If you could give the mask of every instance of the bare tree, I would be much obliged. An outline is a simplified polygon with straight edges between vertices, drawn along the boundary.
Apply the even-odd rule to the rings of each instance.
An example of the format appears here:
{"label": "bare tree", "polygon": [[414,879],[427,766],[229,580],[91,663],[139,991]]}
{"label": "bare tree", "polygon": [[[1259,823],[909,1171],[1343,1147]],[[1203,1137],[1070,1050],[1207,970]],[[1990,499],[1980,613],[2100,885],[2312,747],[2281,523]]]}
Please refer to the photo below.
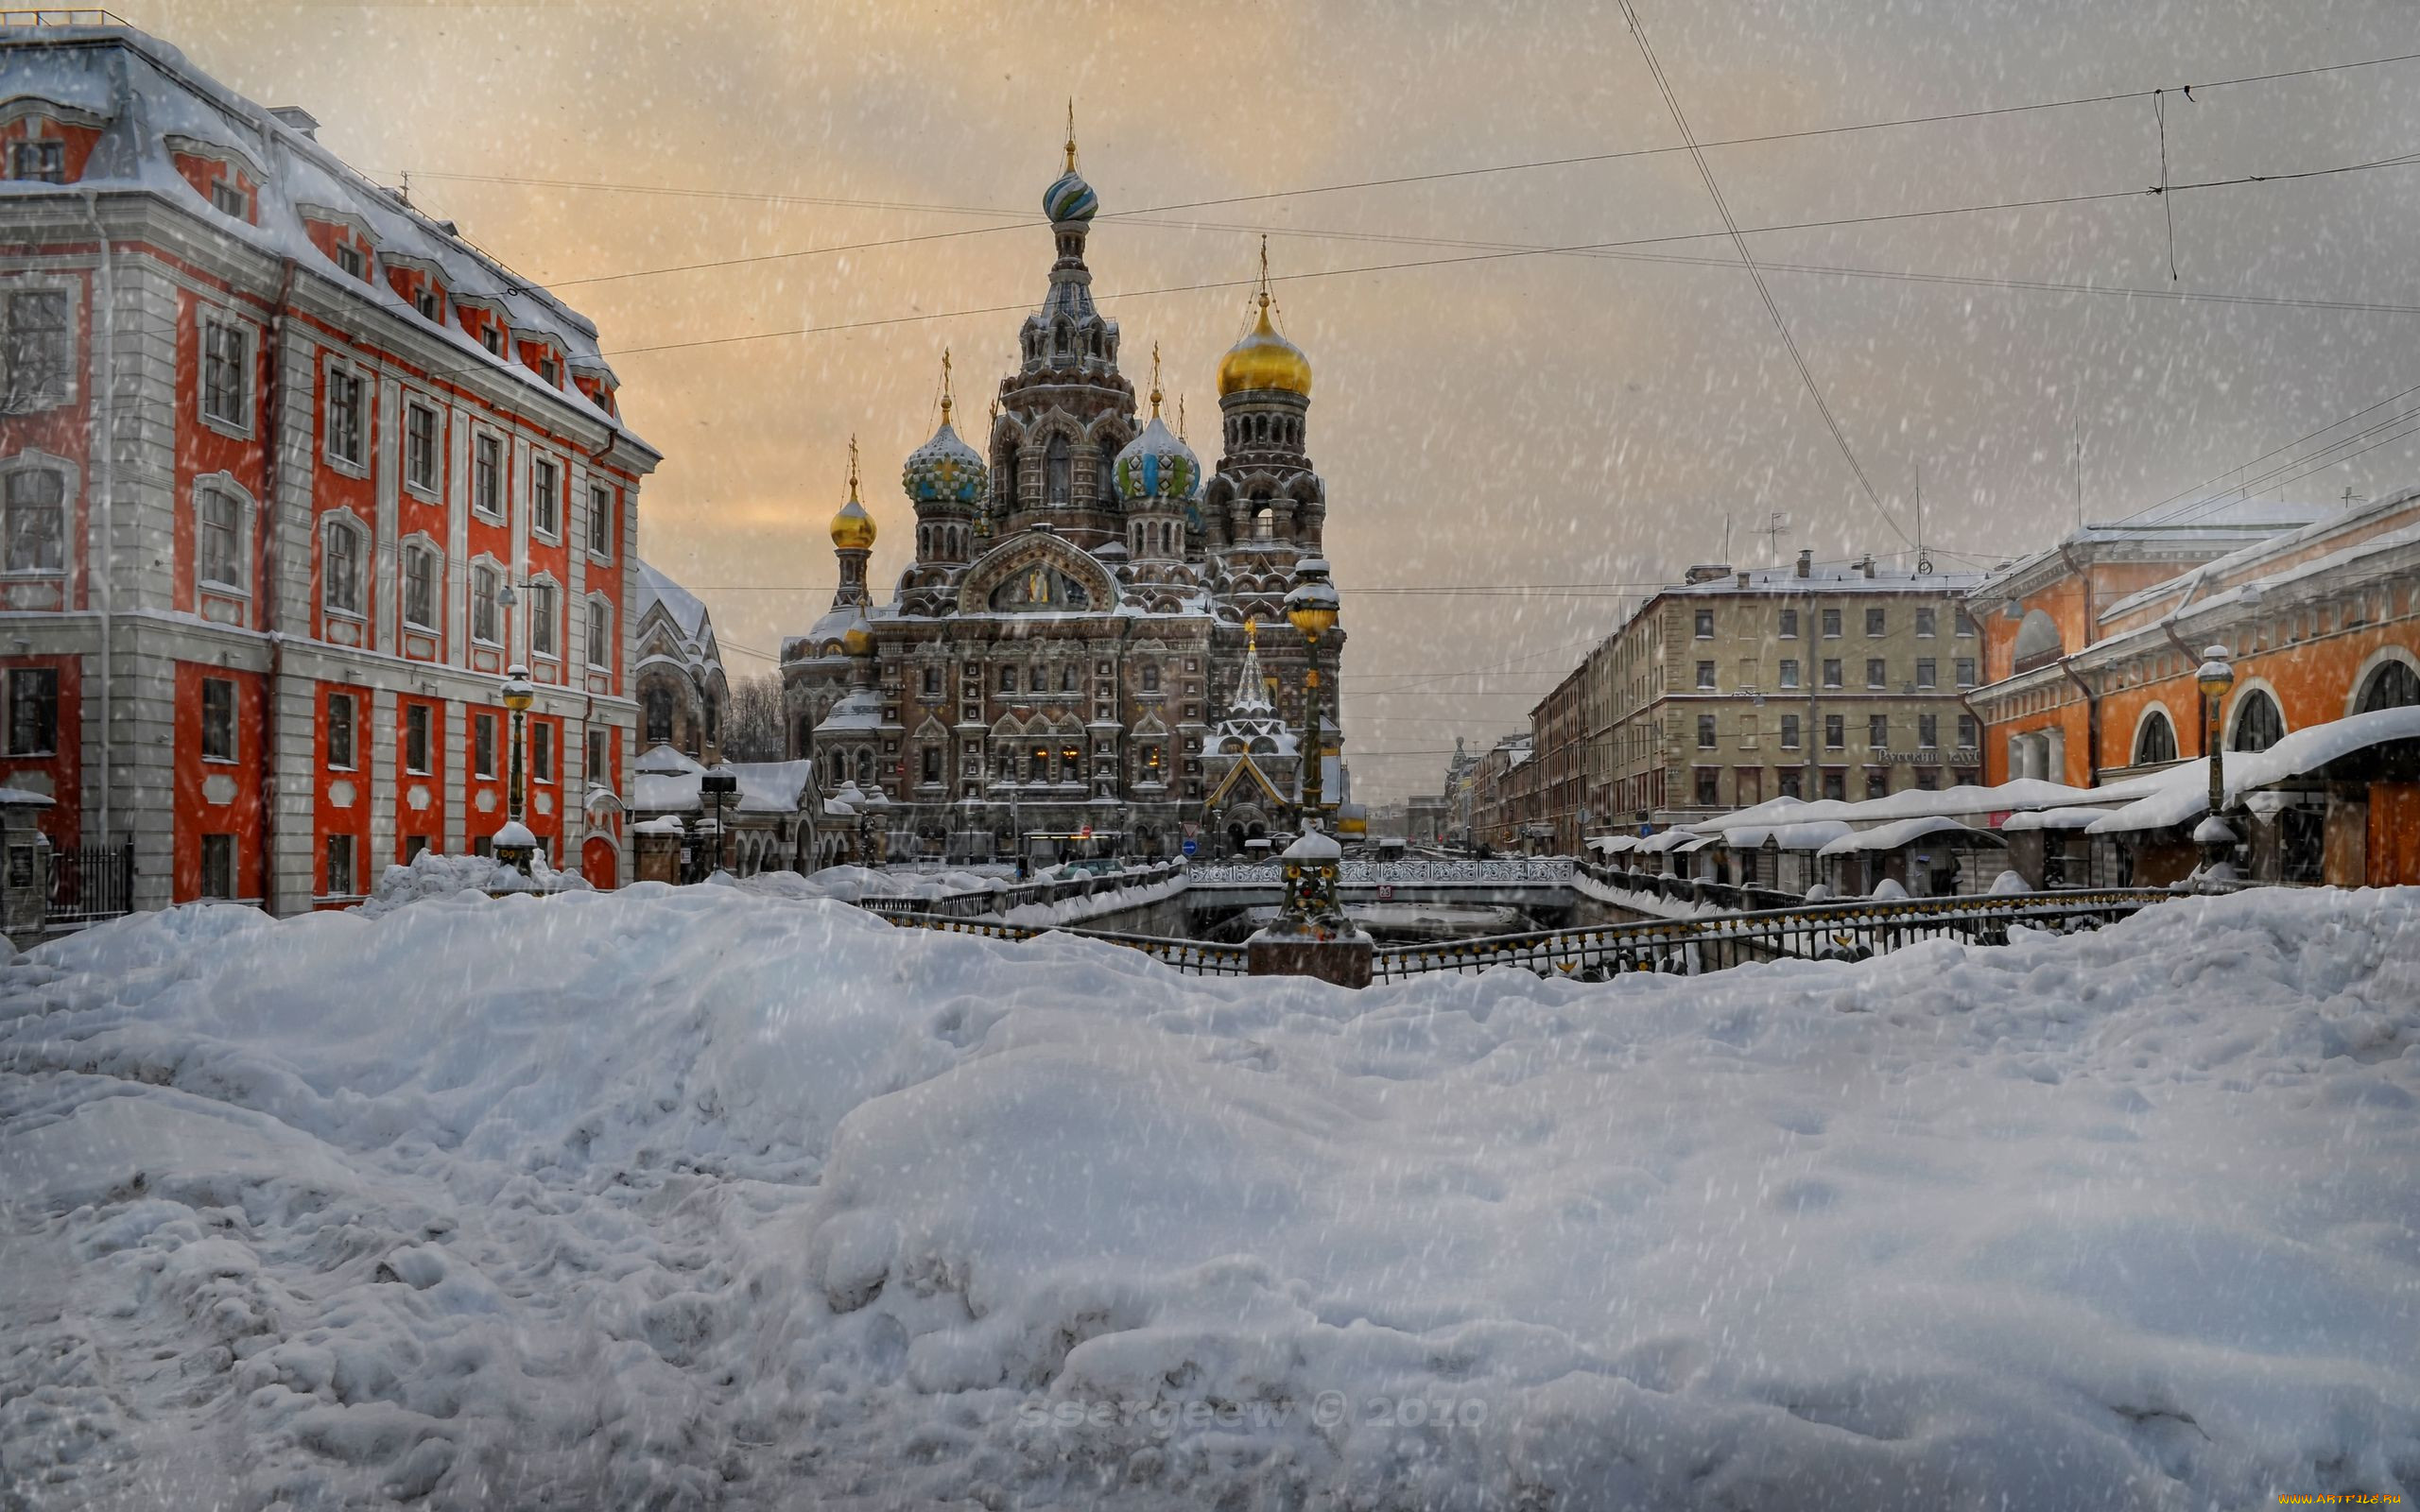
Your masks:
{"label": "bare tree", "polygon": [[778,674],[769,673],[733,681],[728,710],[723,724],[721,749],[726,761],[774,761],[786,758],[786,717],[782,680]]}

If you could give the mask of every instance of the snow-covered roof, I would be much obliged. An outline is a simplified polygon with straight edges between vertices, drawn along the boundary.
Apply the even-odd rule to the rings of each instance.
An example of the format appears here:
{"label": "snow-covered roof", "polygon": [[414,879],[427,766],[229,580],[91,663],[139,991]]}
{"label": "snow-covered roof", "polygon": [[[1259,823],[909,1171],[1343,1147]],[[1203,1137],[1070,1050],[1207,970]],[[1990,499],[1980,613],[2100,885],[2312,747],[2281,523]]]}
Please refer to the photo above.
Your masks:
{"label": "snow-covered roof", "polygon": [[[792,815],[799,812],[813,787],[813,764],[810,759],[757,763],[729,762],[717,768],[736,778],[738,788],[724,808],[735,815]],[[666,746],[657,746],[642,756],[634,769],[632,808],[654,814],[694,814],[707,811],[700,791],[700,778],[708,768]]]}
{"label": "snow-covered roof", "polygon": [[53,797],[28,789],[5,786],[0,786],[0,806],[22,806],[51,807],[54,802]]}
{"label": "snow-covered roof", "polygon": [[[2377,744],[2397,740],[2420,740],[2420,705],[2358,714],[2291,732],[2260,752],[2226,752],[2221,764],[2222,798],[2229,804],[2254,790],[2314,773],[2338,760]],[[2089,825],[2091,833],[2122,833],[2181,826],[2207,814],[2208,760],[2200,757],[2155,774],[2153,790]]]}
{"label": "snow-covered roof", "polygon": [[705,631],[709,623],[708,611],[702,602],[649,562],[642,558],[635,561],[636,592],[633,613],[642,618],[652,609],[661,606],[683,634],[695,638]]}
{"label": "snow-covered roof", "polygon": [[1822,847],[1818,854],[1827,856],[1894,850],[1918,841],[1946,835],[1965,843],[1997,845],[2006,843],[1992,831],[1974,828],[1944,816],[1924,816],[1893,821],[1869,830],[1854,831],[1840,836]]}
{"label": "snow-covered roof", "polygon": [[[420,213],[398,192],[374,183],[304,132],[210,77],[173,45],[122,25],[7,27],[7,95],[52,102],[107,121],[78,183],[65,188],[32,180],[0,180],[0,198],[122,191],[147,193],[207,215],[215,231],[293,263],[325,288],[342,290],[439,336],[462,357],[462,369],[500,375],[653,454],[629,428],[569,383],[550,383],[521,362],[518,352],[491,352],[453,317],[431,323],[381,277],[365,280],[343,273],[307,234],[305,219],[334,219],[368,231],[376,259],[435,267],[452,300],[500,309],[513,331],[548,340],[581,373],[608,374],[593,321],[463,239],[450,225]],[[234,158],[257,180],[256,224],[216,212],[175,167],[174,153]]]}
{"label": "snow-covered roof", "polygon": [[1819,851],[1836,840],[1853,833],[1850,824],[1837,819],[1820,819],[1775,825],[1755,825],[1737,827],[1722,832],[1723,844],[1734,850],[1760,849],[1770,840],[1778,850],[1793,851]]}
{"label": "snow-covered roof", "polygon": [[2324,520],[2328,512],[2316,507],[2258,499],[2238,499],[2202,503],[2145,513],[2137,518],[2084,525],[2066,533],[2058,542],[1994,570],[1974,588],[1975,597],[1993,597],[2008,592],[2012,584],[2062,558],[2062,547],[2070,552],[2100,547],[2095,555],[2124,554],[2125,548],[2164,553],[2221,553],[2246,541],[2259,541]]}
{"label": "snow-covered roof", "polygon": [[1909,593],[1960,594],[1982,581],[1982,573],[1917,573],[1876,567],[1870,576],[1859,564],[1812,564],[1803,576],[1794,565],[1727,571],[1702,582],[1673,585],[1658,590],[1654,597],[1804,594],[1811,592],[1904,593]]}
{"label": "snow-covered roof", "polygon": [[2072,807],[2049,809],[2012,815],[2000,827],[2003,833],[2041,831],[2051,832],[2084,830],[2111,812],[2107,807]]}

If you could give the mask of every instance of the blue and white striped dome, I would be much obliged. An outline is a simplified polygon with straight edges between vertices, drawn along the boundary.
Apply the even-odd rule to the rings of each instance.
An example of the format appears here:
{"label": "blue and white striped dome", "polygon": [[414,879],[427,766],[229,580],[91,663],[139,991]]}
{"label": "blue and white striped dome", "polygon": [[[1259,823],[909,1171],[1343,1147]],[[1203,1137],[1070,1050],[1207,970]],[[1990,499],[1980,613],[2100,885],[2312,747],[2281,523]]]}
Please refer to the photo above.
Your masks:
{"label": "blue and white striped dome", "polygon": [[1044,191],[1043,206],[1048,218],[1055,223],[1068,221],[1090,221],[1098,212],[1098,199],[1092,187],[1071,167]]}

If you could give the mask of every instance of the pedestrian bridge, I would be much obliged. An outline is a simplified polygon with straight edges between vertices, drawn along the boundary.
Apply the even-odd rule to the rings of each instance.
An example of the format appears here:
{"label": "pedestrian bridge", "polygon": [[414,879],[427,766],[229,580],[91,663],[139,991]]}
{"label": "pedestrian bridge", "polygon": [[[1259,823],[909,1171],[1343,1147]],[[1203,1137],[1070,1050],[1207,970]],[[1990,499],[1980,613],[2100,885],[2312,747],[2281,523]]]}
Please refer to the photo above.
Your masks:
{"label": "pedestrian bridge", "polygon": [[[1346,903],[1382,902],[1559,906],[1565,904],[1579,865],[1569,857],[1456,861],[1403,860],[1393,861],[1346,860],[1340,865],[1340,897]],[[1273,863],[1194,864],[1184,870],[1185,891],[1204,904],[1221,907],[1276,903],[1280,899],[1282,866]]]}
{"label": "pedestrian bridge", "polygon": [[[2109,889],[1893,900],[1861,899],[1774,908],[1641,918],[1466,939],[1381,947],[1375,953],[1374,980],[1389,981],[1439,972],[1473,973],[1502,966],[1591,982],[1638,971],[1694,975],[1762,960],[1859,960],[1935,938],[1996,946],[2018,927],[2071,932],[2100,927],[2172,897],[2166,889]],[[1244,946],[1167,935],[1009,921],[996,911],[998,894],[930,901],[868,900],[863,905],[897,925],[1021,940],[1055,932],[1138,950],[1187,974],[1247,975],[1249,960]],[[1346,863],[1347,886],[1374,898],[1380,887],[1444,888],[1555,889],[1572,885],[1572,861]],[[1275,890],[1277,867],[1159,868],[1145,875],[1156,881],[1182,880],[1186,903],[1208,902],[1215,912]]]}

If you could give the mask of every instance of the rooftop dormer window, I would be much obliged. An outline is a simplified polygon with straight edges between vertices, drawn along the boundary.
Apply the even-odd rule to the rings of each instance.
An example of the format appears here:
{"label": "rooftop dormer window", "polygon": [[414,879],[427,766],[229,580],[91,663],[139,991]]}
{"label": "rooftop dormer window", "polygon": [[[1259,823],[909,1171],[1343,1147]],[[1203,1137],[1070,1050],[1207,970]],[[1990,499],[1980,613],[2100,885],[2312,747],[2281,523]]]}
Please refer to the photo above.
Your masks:
{"label": "rooftop dormer window", "polygon": [[556,359],[550,354],[541,355],[537,365],[537,369],[541,378],[550,386],[560,387],[560,369]]}
{"label": "rooftop dormer window", "polygon": [[415,308],[424,318],[436,322],[441,318],[442,305],[441,296],[434,284],[424,283],[416,291],[413,301]]}
{"label": "rooftop dormer window", "polygon": [[218,178],[211,180],[210,197],[213,207],[221,213],[241,219],[250,220],[251,207],[250,198],[232,179]]}
{"label": "rooftop dormer window", "polygon": [[335,260],[340,270],[349,276],[357,279],[366,278],[366,260],[360,249],[348,243],[339,243],[336,249]]}
{"label": "rooftop dormer window", "polygon": [[9,158],[9,178],[23,181],[39,181],[58,184],[65,182],[64,143],[57,140],[28,140],[10,144]]}
{"label": "rooftop dormer window", "polygon": [[505,340],[502,331],[497,327],[492,324],[483,328],[481,335],[482,344],[491,353],[502,357],[505,352]]}

